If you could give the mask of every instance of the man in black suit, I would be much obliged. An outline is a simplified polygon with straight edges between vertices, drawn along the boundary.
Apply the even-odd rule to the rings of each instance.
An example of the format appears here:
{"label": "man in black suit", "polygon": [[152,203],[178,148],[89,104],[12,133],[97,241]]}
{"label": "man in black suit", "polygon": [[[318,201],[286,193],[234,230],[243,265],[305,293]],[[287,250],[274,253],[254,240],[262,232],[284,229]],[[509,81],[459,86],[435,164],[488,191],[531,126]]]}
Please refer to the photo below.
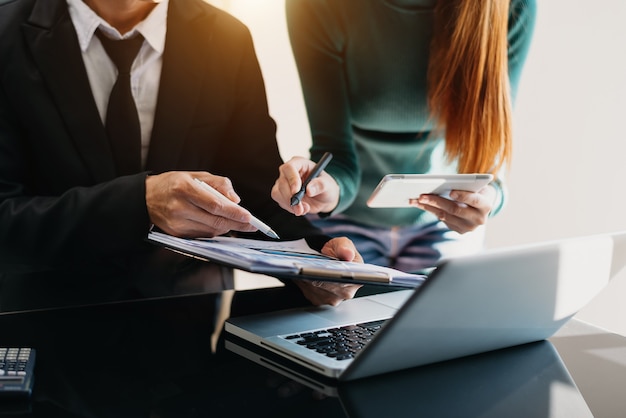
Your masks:
{"label": "man in black suit", "polygon": [[[345,260],[361,259],[351,242],[344,238],[331,240],[304,220],[278,208],[269,195],[281,162],[275,138],[275,124],[268,113],[264,85],[248,29],[230,15],[199,0],[0,0],[0,259],[2,299],[6,304],[7,289],[19,288],[24,299],[46,280],[40,272],[62,272],[63,286],[89,288],[92,278],[103,283],[146,271],[145,263],[158,249],[144,240],[151,224],[169,234],[188,237],[213,236],[233,231],[245,234],[256,230],[249,225],[250,211],[270,225],[284,239],[306,238],[312,246]],[[140,35],[144,38],[131,72],[131,86],[141,129],[141,167],[129,173],[118,170],[105,126],[108,98],[118,71],[104,48],[101,36],[115,40]],[[335,304],[354,295],[356,286],[298,284],[311,302]],[[194,183],[193,177],[203,180],[248,210],[224,206]],[[29,290],[16,284],[29,277]]]}

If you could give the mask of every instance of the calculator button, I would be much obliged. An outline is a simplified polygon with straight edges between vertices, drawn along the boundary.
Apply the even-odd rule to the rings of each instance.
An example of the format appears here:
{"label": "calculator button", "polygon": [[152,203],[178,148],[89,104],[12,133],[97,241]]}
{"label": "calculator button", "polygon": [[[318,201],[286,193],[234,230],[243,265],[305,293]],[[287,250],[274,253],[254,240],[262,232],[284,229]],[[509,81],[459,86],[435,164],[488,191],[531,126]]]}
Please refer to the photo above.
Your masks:
{"label": "calculator button", "polygon": [[31,396],[33,383],[33,374],[35,358],[36,353],[34,349],[27,348],[7,347],[0,347],[0,398],[18,398]]}

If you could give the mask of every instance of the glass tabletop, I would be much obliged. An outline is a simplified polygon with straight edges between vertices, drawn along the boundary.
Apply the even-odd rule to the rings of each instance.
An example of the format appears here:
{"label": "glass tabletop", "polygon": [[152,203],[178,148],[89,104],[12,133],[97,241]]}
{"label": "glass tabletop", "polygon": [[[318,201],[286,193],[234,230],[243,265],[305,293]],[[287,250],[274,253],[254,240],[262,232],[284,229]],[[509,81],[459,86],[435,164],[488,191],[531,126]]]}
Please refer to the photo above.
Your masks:
{"label": "glass tabletop", "polygon": [[209,417],[232,416],[285,417],[455,416],[476,417],[514,416],[553,417],[605,416],[624,411],[626,402],[619,392],[626,382],[626,338],[571,320],[559,334],[550,340],[341,384],[318,378],[227,338],[221,331],[224,317],[298,306],[305,303],[297,289],[286,285],[280,288],[216,292],[193,295],[50,309],[0,315],[3,345],[32,347],[36,349],[35,385],[30,401],[17,403],[1,401],[0,416],[67,417]]}

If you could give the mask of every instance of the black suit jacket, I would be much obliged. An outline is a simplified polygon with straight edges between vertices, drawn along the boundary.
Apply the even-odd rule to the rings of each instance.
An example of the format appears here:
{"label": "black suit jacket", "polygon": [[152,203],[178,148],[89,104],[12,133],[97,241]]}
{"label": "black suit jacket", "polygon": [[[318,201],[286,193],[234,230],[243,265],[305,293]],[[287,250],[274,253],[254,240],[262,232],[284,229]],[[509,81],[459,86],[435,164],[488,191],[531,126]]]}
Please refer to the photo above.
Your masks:
{"label": "black suit jacket", "polygon": [[149,225],[145,201],[145,178],[148,172],[157,173],[173,170],[198,170],[229,177],[242,200],[241,204],[270,225],[284,238],[310,237],[317,246],[326,239],[306,220],[292,216],[273,202],[269,195],[281,162],[275,138],[276,127],[268,112],[264,85],[249,31],[240,21],[200,0],[170,0],[161,79],[146,172],[120,177],[116,176],[111,150],[91,92],[74,28],[64,0],[15,0],[0,4],[0,269],[5,272],[68,269],[81,272],[83,267],[125,272],[130,260],[153,249],[145,240]]}

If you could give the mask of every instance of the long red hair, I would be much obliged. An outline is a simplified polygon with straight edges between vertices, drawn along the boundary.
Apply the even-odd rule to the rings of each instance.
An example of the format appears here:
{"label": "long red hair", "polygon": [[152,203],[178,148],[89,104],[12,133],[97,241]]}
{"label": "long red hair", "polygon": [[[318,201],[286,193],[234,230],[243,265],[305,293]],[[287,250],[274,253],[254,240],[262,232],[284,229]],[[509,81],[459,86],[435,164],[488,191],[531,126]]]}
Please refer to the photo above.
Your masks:
{"label": "long red hair", "polygon": [[483,172],[495,173],[504,165],[509,165],[512,151],[512,117],[508,65],[507,39],[509,8],[509,0],[439,0],[435,8],[434,34],[431,46],[428,72],[429,94],[429,103],[432,115],[437,122],[438,130],[445,132],[445,147],[447,158],[458,161],[458,169],[460,173]]}

